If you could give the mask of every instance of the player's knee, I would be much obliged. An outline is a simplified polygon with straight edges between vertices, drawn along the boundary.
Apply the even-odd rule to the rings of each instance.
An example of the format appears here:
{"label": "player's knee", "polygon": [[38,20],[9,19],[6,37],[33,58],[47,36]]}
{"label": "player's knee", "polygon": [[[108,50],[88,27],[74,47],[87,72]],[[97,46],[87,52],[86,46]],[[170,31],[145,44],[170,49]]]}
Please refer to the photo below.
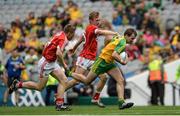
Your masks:
{"label": "player's knee", "polygon": [[99,79],[101,80],[101,81],[105,83],[107,81],[107,77],[106,76]]}

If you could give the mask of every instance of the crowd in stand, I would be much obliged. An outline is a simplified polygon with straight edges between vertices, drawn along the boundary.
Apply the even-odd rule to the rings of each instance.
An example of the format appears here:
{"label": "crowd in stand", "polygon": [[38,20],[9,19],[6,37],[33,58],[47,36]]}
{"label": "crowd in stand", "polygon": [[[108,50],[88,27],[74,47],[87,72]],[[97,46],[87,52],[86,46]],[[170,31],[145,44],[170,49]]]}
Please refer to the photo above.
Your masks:
{"label": "crowd in stand", "polygon": [[[57,0],[48,13],[44,13],[40,16],[36,17],[34,12],[28,12],[26,19],[22,21],[18,16],[12,21],[10,29],[5,28],[0,22],[0,47],[5,56],[9,56],[14,48],[18,48],[18,51],[22,57],[26,65],[26,70],[22,73],[23,80],[31,80],[38,81],[38,77],[36,68],[38,59],[41,54],[44,43],[49,40],[54,33],[61,31],[64,26],[69,23],[76,25],[77,29],[76,30],[75,40],[80,37],[86,25],[84,25],[83,20],[83,13],[81,9],[77,4],[70,0],[66,4],[62,4],[61,0]],[[157,0],[153,2],[149,2],[145,0],[112,0],[112,4],[114,5],[114,10],[112,13],[112,25],[115,31],[119,31],[119,27],[125,28],[127,26],[132,26],[138,30],[138,36],[137,40],[133,46],[127,48],[127,52],[131,61],[138,59],[146,65],[150,59],[152,59],[154,54],[158,54],[162,56],[167,61],[176,59],[180,57],[180,28],[177,24],[172,30],[167,30],[163,25],[161,21],[161,16],[160,14],[163,8],[161,4],[160,0]],[[70,57],[66,62],[71,62],[69,67],[74,67],[72,61],[77,60],[75,55],[74,60]],[[3,55],[1,55],[1,62],[5,63]],[[174,4],[179,4],[178,0],[174,0]],[[65,57],[69,57],[68,53]],[[100,0],[103,2],[106,0]],[[71,44],[75,44],[72,41]],[[86,94],[85,92],[81,94]]]}

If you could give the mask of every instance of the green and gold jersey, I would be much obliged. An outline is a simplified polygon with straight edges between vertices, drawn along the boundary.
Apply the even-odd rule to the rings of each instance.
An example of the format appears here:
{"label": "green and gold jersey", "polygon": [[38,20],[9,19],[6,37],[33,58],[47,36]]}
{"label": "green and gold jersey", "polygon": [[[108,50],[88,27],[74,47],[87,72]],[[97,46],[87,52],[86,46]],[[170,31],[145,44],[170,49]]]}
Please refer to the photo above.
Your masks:
{"label": "green and gold jersey", "polygon": [[113,38],[109,44],[108,44],[103,48],[99,57],[103,59],[108,63],[110,63],[114,61],[114,58],[112,57],[112,53],[115,51],[120,54],[122,52],[125,50],[126,42],[126,40],[123,35],[121,38],[120,36],[117,36],[113,37]]}

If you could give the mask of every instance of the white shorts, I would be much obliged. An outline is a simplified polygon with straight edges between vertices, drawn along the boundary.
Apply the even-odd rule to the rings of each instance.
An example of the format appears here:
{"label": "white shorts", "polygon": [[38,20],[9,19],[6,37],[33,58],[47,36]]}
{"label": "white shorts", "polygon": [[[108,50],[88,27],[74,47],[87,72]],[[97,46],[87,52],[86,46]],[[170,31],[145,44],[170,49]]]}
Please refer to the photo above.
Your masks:
{"label": "white shorts", "polygon": [[82,68],[86,70],[90,70],[90,69],[92,65],[95,61],[93,60],[87,59],[83,57],[78,57],[77,60],[76,65],[81,67]]}
{"label": "white shorts", "polygon": [[46,77],[50,76],[49,75],[52,71],[57,69],[60,68],[60,67],[56,61],[54,62],[49,62],[51,63],[47,62],[47,60],[43,57],[39,60],[38,65],[38,71],[40,75],[40,78]]}

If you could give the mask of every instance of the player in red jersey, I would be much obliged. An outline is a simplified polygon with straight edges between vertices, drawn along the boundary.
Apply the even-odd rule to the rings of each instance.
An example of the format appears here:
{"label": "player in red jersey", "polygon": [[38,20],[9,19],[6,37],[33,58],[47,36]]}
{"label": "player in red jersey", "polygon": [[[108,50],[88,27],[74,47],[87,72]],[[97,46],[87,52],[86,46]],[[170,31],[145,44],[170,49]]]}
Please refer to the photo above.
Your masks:
{"label": "player in red jersey", "polygon": [[[79,58],[78,56],[76,64],[76,68],[75,72],[81,74],[85,75],[90,69],[96,58],[97,50],[97,36],[100,35],[115,35],[119,33],[107,30],[103,30],[99,28],[98,27],[100,23],[100,21],[99,12],[96,12],[94,11],[89,14],[89,22],[90,24],[86,27],[85,32],[80,40],[77,43],[71,51],[73,54],[76,49],[83,41],[83,37],[85,41],[85,43],[81,52],[80,53]],[[105,84],[107,79],[105,74],[103,74],[99,76],[100,78],[100,80],[97,85],[96,91],[91,101],[93,103],[97,105],[102,108],[105,107],[103,103],[100,102],[100,93],[102,90]],[[78,83],[80,83],[76,80],[70,80],[72,81],[68,82],[68,86],[66,87],[67,89],[73,86]]]}
{"label": "player in red jersey", "polygon": [[[39,60],[38,65],[39,77],[40,75],[39,81],[38,83],[30,81],[26,82],[20,82],[16,80],[14,81],[13,82],[9,89],[9,93],[11,94],[11,93],[19,88],[24,88],[33,89],[41,91],[46,85],[48,79],[49,73],[59,81],[58,91],[56,97],[56,110],[69,110],[69,107],[68,107],[62,104],[64,104],[64,97],[63,99],[66,83],[67,85],[68,80],[64,73],[58,64],[59,63],[63,66],[65,70],[67,70],[67,66],[64,61],[63,56],[63,50],[68,41],[72,39],[74,35],[75,27],[69,24],[65,26],[64,31],[62,31],[54,35],[50,41],[45,45],[42,55],[42,58]],[[76,76],[76,74],[72,73],[72,76]]]}

